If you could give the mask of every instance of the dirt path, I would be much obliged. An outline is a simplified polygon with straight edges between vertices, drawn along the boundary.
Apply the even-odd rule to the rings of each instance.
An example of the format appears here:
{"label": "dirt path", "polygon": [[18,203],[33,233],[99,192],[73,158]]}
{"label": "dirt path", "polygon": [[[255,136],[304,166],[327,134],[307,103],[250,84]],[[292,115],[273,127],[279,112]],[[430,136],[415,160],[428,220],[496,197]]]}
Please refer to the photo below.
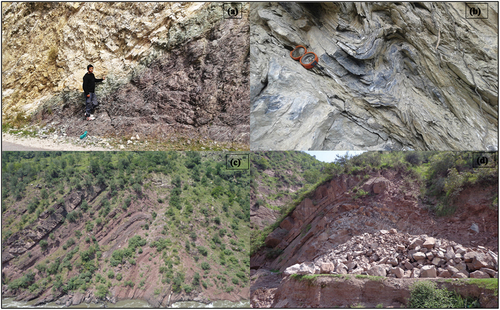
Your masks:
{"label": "dirt path", "polygon": [[[105,151],[116,150],[111,147],[105,147],[93,145],[84,141],[80,142],[75,138],[65,138],[61,139],[45,138],[24,137],[2,132],[2,151],[19,151],[34,150],[63,151]],[[7,149],[3,145],[4,141],[10,143]],[[79,143],[79,145],[74,144]]]}

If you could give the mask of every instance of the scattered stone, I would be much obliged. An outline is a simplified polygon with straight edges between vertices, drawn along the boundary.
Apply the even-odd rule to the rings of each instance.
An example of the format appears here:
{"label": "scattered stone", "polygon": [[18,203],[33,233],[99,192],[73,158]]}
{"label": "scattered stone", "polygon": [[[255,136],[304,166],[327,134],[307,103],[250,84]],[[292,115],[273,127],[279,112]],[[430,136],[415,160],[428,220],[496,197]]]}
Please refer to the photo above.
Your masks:
{"label": "scattered stone", "polygon": [[423,266],[420,270],[421,274],[420,275],[421,278],[435,278],[437,277],[436,270],[435,266],[427,265],[425,266]]}
{"label": "scattered stone", "polygon": [[430,249],[434,248],[434,247],[436,243],[436,239],[432,237],[428,237],[430,238],[427,238],[424,242],[422,246],[428,249]]}
{"label": "scattered stone", "polygon": [[426,255],[424,253],[418,252],[414,254],[413,253],[413,258],[417,261],[422,260],[426,258]]}
{"label": "scattered stone", "polygon": [[402,269],[398,267],[394,267],[396,268],[391,268],[391,273],[395,275],[396,275],[397,278],[403,278],[404,274],[404,273],[403,269]]}
{"label": "scattered stone", "polygon": [[477,270],[471,273],[470,274],[470,278],[490,278],[489,274],[480,270]]}
{"label": "scattered stone", "polygon": [[453,275],[449,272],[451,271],[445,270],[441,272],[440,272],[438,276],[442,278],[449,278]]}
{"label": "scattered stone", "polygon": [[482,268],[479,270],[486,273],[491,277],[495,277],[495,274],[498,273],[494,270],[489,268]]}
{"label": "scattered stone", "polygon": [[320,266],[320,272],[323,274],[329,274],[335,271],[335,268],[333,263],[329,262],[327,263],[322,263]]}
{"label": "scattered stone", "polygon": [[374,266],[367,271],[368,275],[375,276],[384,276],[384,278],[387,274],[386,270],[383,266],[379,265],[375,265],[377,266]]}

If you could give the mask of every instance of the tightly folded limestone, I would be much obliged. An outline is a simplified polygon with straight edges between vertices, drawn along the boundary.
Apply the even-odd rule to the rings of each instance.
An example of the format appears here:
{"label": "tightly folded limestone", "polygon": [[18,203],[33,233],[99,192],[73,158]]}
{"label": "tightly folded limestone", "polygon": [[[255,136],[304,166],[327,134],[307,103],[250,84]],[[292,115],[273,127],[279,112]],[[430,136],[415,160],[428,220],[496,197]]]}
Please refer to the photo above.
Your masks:
{"label": "tightly folded limestone", "polygon": [[[391,150],[409,149],[422,150],[460,150],[469,149],[484,150],[497,148],[498,104],[497,42],[498,26],[495,17],[498,13],[498,4],[488,4],[491,19],[465,19],[463,3],[313,3],[287,3],[252,3],[250,43],[251,47],[250,89],[251,111],[251,149],[290,150],[334,149]],[[287,55],[296,45],[302,45],[317,54],[320,63],[325,69],[320,72],[305,69]]]}
{"label": "tightly folded limestone", "polygon": [[394,228],[389,231],[382,230],[374,234],[367,233],[354,237],[347,242],[336,247],[328,253],[317,258],[312,262],[307,262],[290,266],[284,271],[284,275],[329,274],[352,274],[404,278],[498,278],[498,255],[481,246],[474,249],[465,247],[453,241],[420,235],[413,235],[398,233]]}

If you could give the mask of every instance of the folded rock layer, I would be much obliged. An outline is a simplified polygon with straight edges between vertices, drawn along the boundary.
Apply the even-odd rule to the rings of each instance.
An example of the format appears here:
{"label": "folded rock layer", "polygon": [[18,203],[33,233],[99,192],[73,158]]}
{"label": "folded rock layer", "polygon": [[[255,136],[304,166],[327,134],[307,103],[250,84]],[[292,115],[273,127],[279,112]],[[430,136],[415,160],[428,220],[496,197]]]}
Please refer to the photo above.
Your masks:
{"label": "folded rock layer", "polygon": [[[406,3],[251,3],[251,66],[250,70],[251,130],[251,148],[257,150],[447,150],[497,150],[498,120],[498,43],[498,4],[488,2],[488,19],[466,19],[464,3]],[[288,55],[296,45],[302,45],[317,55],[322,69],[315,68],[308,70]]]}

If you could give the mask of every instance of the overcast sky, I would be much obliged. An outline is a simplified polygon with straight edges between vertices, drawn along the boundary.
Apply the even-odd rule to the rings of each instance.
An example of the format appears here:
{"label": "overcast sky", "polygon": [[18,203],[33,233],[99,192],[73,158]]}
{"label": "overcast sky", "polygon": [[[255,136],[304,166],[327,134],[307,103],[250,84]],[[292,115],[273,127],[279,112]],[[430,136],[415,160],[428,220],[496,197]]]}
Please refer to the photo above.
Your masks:
{"label": "overcast sky", "polygon": [[306,151],[304,152],[312,156],[315,156],[319,161],[326,162],[331,163],[329,162],[334,162],[337,156],[337,155],[342,156],[343,156],[347,153],[349,153],[349,156],[359,155],[360,154],[364,152],[365,151]]}

